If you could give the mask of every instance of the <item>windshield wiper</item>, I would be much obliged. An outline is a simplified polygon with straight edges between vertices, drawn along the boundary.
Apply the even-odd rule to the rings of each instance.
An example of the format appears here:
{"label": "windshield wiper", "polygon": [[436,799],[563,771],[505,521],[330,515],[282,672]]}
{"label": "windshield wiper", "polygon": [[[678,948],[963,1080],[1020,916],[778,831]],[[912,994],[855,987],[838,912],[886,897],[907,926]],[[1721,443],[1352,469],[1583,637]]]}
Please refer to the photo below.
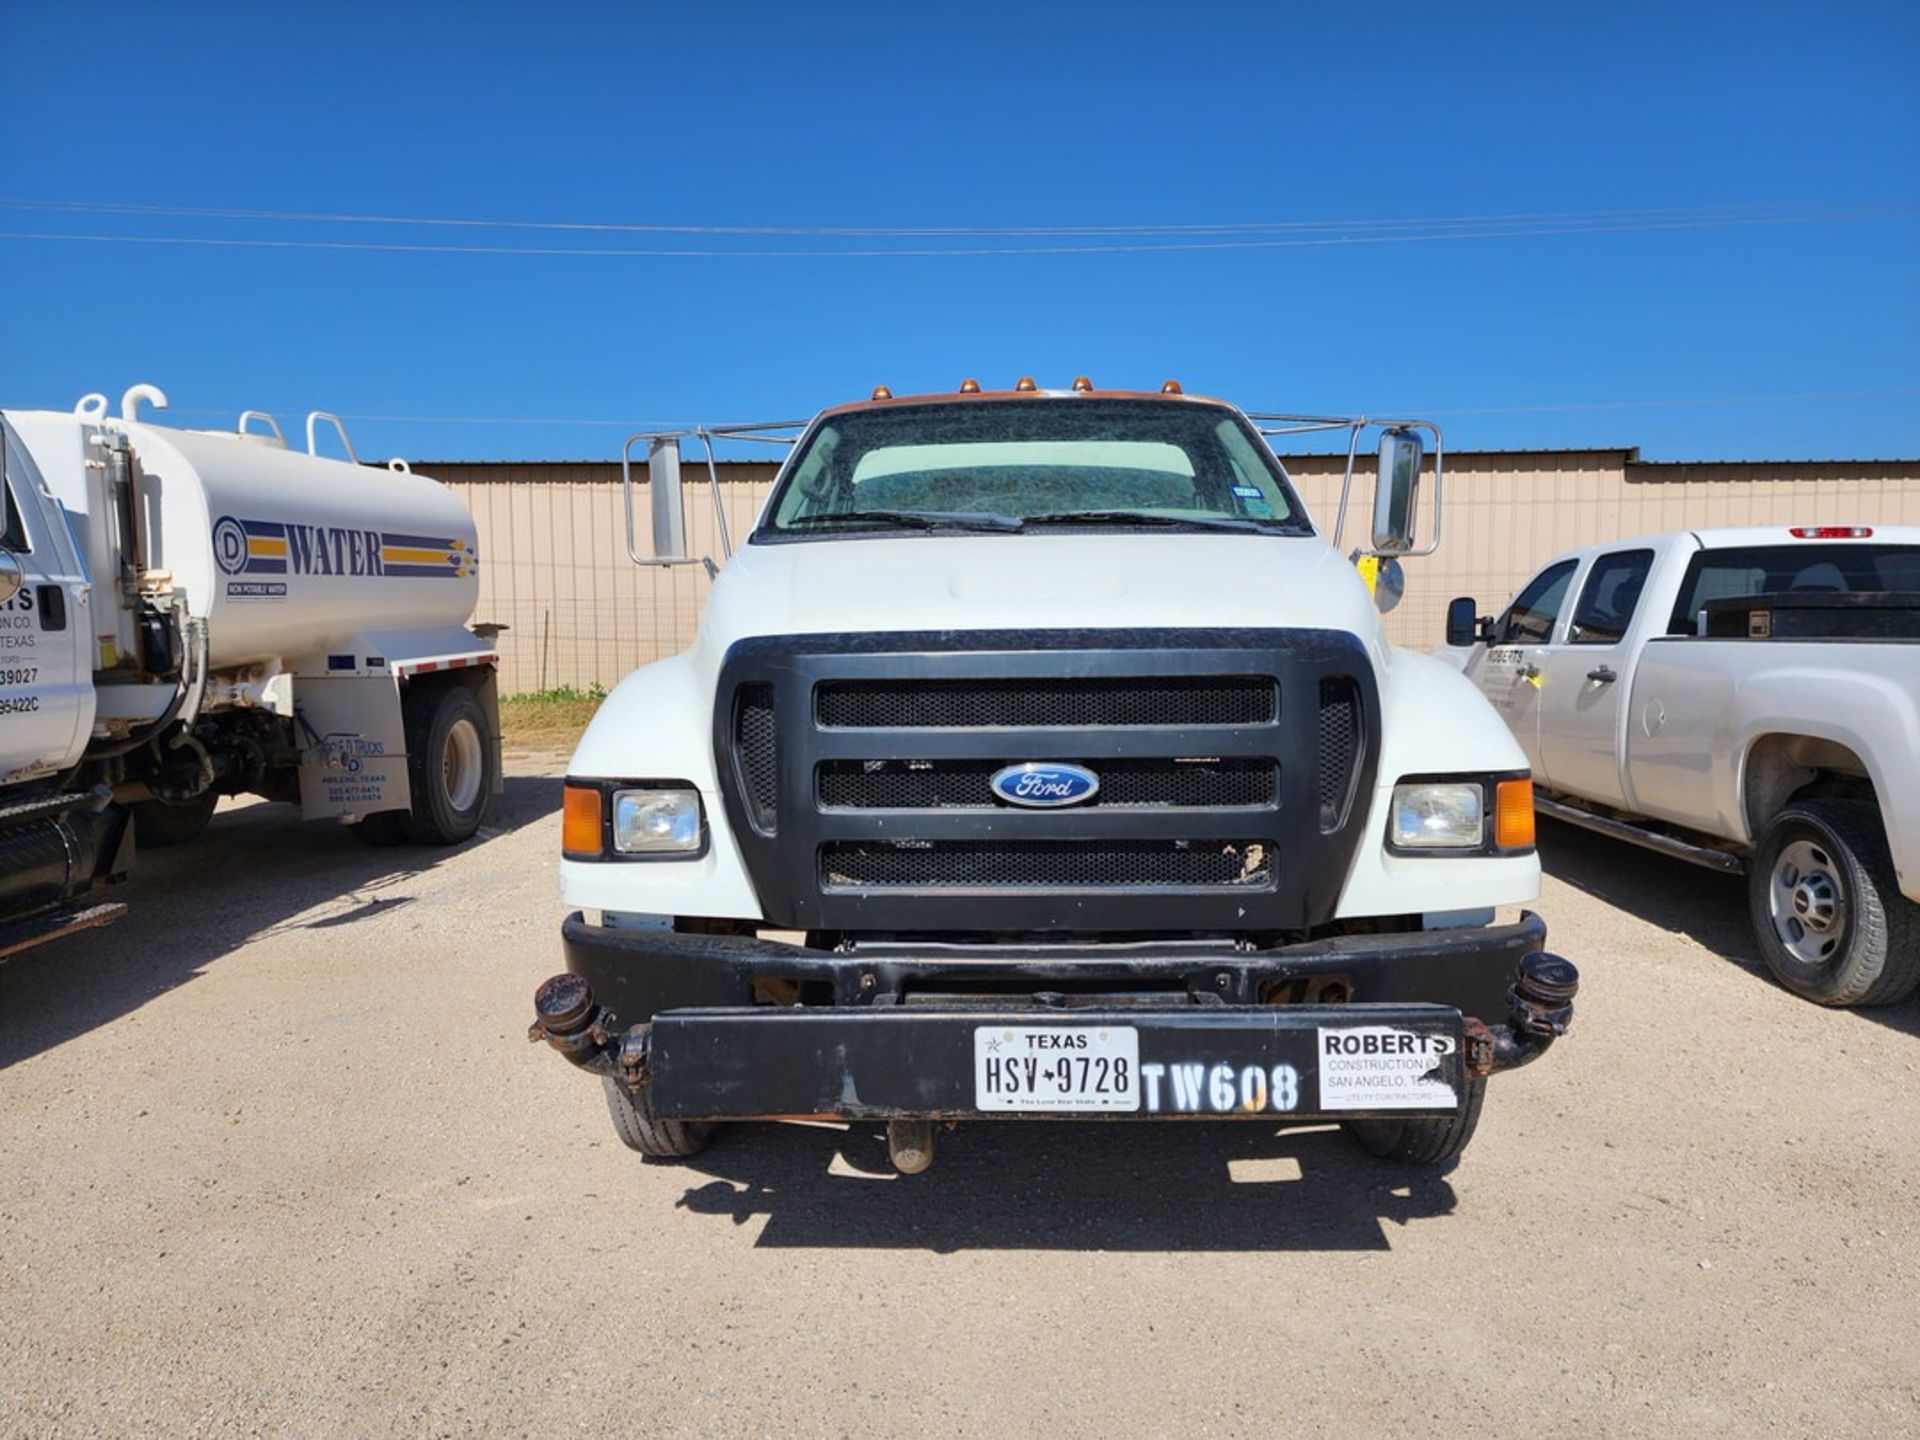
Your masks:
{"label": "windshield wiper", "polygon": [[1274,533],[1271,528],[1256,521],[1234,517],[1176,515],[1157,512],[1113,509],[1051,512],[1025,517],[1025,527],[1079,524],[1129,524],[1170,528],[1192,527],[1264,534]]}
{"label": "windshield wiper", "polygon": [[949,528],[1001,532],[1019,531],[1022,522],[1017,518],[992,512],[956,512],[874,509],[833,512],[800,517],[787,523],[786,529],[812,528],[841,523],[886,525],[927,530]]}

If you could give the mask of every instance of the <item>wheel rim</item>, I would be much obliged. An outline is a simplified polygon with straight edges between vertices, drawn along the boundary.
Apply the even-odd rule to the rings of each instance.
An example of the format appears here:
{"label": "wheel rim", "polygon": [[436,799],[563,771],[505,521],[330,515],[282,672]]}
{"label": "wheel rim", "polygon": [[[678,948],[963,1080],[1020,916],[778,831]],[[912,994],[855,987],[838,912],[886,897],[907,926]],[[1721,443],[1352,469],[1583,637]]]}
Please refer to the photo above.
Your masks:
{"label": "wheel rim", "polygon": [[443,795],[455,812],[466,812],[476,803],[482,787],[484,771],[483,750],[479,731],[470,718],[461,717],[449,729],[443,746],[442,765]]}
{"label": "wheel rim", "polygon": [[1812,840],[1797,840],[1784,847],[1777,860],[1770,880],[1770,910],[1778,938],[1795,959],[1811,965],[1833,964],[1847,936],[1849,909],[1840,867],[1827,847]]}

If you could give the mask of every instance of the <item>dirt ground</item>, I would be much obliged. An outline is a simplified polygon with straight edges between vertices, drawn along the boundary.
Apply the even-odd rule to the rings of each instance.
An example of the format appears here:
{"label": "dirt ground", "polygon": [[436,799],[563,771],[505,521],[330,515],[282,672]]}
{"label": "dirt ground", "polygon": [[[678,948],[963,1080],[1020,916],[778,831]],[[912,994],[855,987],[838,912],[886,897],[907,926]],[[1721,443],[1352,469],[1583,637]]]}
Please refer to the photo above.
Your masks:
{"label": "dirt ground", "polygon": [[1737,883],[1555,827],[1542,837],[1550,876],[1539,908],[1587,981],[1573,1034],[1533,1068],[1495,1080],[1478,1140],[1451,1176],[1413,1179],[1366,1157],[1337,1132],[1236,1125],[977,1124],[947,1136],[928,1174],[891,1176],[876,1129],[744,1126],[688,1165],[644,1164],[613,1138],[596,1084],[524,1038],[533,986],[557,968],[557,766],[521,761],[484,841],[451,853],[377,851],[264,804],[225,808],[197,846],[145,857],[124,922],[0,966],[0,1433],[882,1434],[921,1431],[1064,1435],[1354,1432],[1915,1434],[1920,1421],[1920,1003],[1864,1013],[1827,1012],[1785,995],[1759,974]]}

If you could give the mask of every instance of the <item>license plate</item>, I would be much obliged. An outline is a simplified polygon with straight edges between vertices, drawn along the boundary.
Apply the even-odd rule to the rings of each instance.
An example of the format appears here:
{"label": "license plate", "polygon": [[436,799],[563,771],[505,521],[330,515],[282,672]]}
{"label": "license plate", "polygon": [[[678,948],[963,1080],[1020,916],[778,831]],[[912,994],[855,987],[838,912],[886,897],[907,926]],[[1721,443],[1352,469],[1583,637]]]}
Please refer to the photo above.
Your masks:
{"label": "license plate", "polygon": [[1139,1038],[1133,1026],[981,1026],[974,1031],[976,1108],[981,1111],[1134,1111],[1139,1109]]}

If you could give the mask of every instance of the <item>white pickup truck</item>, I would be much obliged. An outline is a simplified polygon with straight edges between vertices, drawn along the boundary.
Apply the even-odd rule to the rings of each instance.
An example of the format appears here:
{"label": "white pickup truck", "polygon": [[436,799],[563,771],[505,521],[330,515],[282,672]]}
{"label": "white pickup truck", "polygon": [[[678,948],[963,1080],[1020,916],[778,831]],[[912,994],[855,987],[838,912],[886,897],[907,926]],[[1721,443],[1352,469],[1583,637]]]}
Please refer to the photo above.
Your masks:
{"label": "white pickup truck", "polygon": [[1496,619],[1481,619],[1469,597],[1452,602],[1446,639],[1527,752],[1541,812],[1710,867],[1748,875],[1751,918],[1765,963],[1787,989],[1825,1005],[1868,1005],[1898,1002],[1920,983],[1920,529],[1847,525],[1743,528],[1674,533],[1602,544],[1558,557],[1542,568]]}

